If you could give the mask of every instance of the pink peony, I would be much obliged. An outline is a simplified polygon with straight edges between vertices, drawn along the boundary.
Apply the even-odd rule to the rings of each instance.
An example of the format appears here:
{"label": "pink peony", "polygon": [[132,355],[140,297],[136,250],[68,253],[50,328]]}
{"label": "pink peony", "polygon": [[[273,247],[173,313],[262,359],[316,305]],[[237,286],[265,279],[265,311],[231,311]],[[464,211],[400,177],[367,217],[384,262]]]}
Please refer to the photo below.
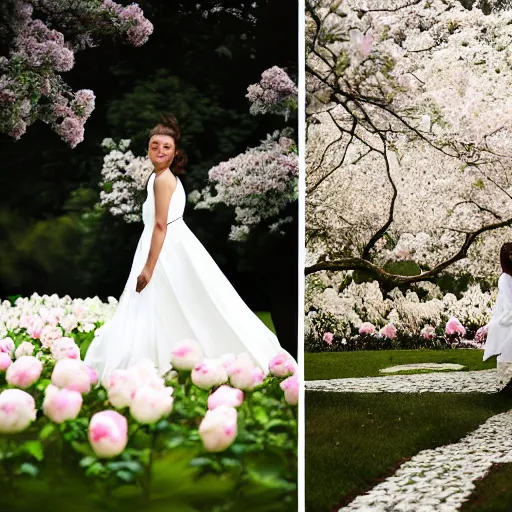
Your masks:
{"label": "pink peony", "polygon": [[182,340],[175,345],[171,353],[171,363],[173,367],[178,370],[191,371],[195,366],[204,356],[201,345],[196,340]]}
{"label": "pink peony", "polygon": [[33,384],[40,378],[43,368],[43,364],[40,360],[33,356],[22,356],[9,366],[6,373],[6,380],[10,385],[25,389],[29,387]]}
{"label": "pink peony", "polygon": [[72,338],[66,337],[62,337],[59,339],[54,340],[51,346],[51,353],[55,360],[68,359],[80,359],[80,350],[78,346]]}
{"label": "pink peony", "polygon": [[47,349],[52,347],[54,341],[58,339],[62,338],[62,331],[60,328],[53,325],[46,325],[41,332],[40,339],[42,347]]}
{"label": "pink peony", "polygon": [[385,337],[392,339],[396,338],[397,332],[397,330],[393,324],[388,324],[380,330],[380,334]]}
{"label": "pink peony", "polygon": [[147,424],[152,424],[159,420],[163,417],[169,415],[172,410],[174,400],[172,396],[173,391],[173,387],[166,387],[159,390],[148,386],[144,386],[136,390],[135,394],[130,405],[130,412],[133,418],[140,423]]}
{"label": "pink peony", "polygon": [[0,352],[0,371],[4,371],[8,369],[12,362],[11,358],[8,353]]}
{"label": "pink peony", "polygon": [[329,345],[333,345],[332,344],[334,338],[334,336],[333,334],[329,332],[325,332],[323,336],[323,341]]}
{"label": "pink peony", "polygon": [[363,322],[359,328],[359,333],[360,335],[369,334],[375,334],[376,332],[376,328],[372,323],[368,322]]}
{"label": "pink peony", "polygon": [[237,435],[237,412],[235,408],[221,405],[216,408],[207,412],[199,427],[199,434],[206,450],[210,452],[220,452],[226,450],[234,441]]}
{"label": "pink peony", "polygon": [[98,380],[98,375],[95,369],[89,366],[84,363],[84,367],[88,374],[90,379],[91,386],[93,386],[97,384],[99,379]]}
{"label": "pink peony", "polygon": [[83,394],[88,393],[91,387],[91,380],[85,364],[82,361],[74,359],[62,359],[56,363],[52,373],[51,380],[52,384],[58,387],[79,392]]}
{"label": "pink peony", "polygon": [[23,356],[29,356],[33,354],[35,348],[33,344],[29,342],[26,341],[21,343],[15,351],[15,355],[16,359],[18,359]]}
{"label": "pink peony", "polygon": [[6,389],[0,393],[0,433],[4,434],[21,432],[29,426],[31,422],[36,420],[36,410],[34,398],[27,392],[17,389]]}
{"label": "pink peony", "polygon": [[117,412],[108,410],[93,414],[89,424],[88,436],[91,446],[96,455],[101,458],[110,458],[119,455],[126,447],[128,440],[128,423],[126,418]]}
{"label": "pink peony", "polygon": [[475,336],[475,341],[478,343],[483,343],[486,339],[488,332],[488,324],[484,326],[479,328],[476,333]]}
{"label": "pink peony", "polygon": [[79,414],[83,401],[82,396],[79,392],[66,389],[60,389],[51,384],[45,389],[45,397],[43,403],[43,413],[52,421],[59,424],[65,421],[75,419]]}
{"label": "pink peony", "polygon": [[208,409],[211,410],[215,409],[220,406],[223,405],[230,407],[237,407],[241,405],[244,399],[244,393],[239,389],[233,388],[227,385],[222,385],[213,393],[209,396],[208,401]]}
{"label": "pink peony", "polygon": [[297,369],[297,364],[294,360],[289,354],[285,352],[281,352],[272,358],[269,363],[269,369],[272,374],[276,377],[286,377],[293,374]]}
{"label": "pink peony", "polygon": [[220,359],[204,359],[196,364],[191,374],[192,382],[198,387],[206,390],[224,383],[228,381],[228,375],[223,363]]}
{"label": "pink peony", "polygon": [[15,345],[13,340],[9,337],[7,337],[0,340],[0,352],[10,354],[8,355],[12,358],[14,354],[15,349]]}
{"label": "pink peony", "polygon": [[462,336],[466,335],[466,331],[464,327],[458,319],[454,317],[451,317],[448,321],[446,325],[445,332],[450,335],[455,334]]}
{"label": "pink peony", "polygon": [[254,389],[255,385],[255,372],[256,367],[249,354],[241,353],[229,367],[229,379],[232,386],[241,390],[250,391]]}
{"label": "pink peony", "polygon": [[284,392],[285,399],[288,404],[293,405],[297,405],[299,397],[299,382],[298,375],[294,374],[283,381],[280,385],[281,388]]}
{"label": "pink peony", "polygon": [[426,339],[430,339],[434,337],[435,335],[435,329],[433,326],[429,325],[425,325],[422,329],[420,333],[420,335]]}
{"label": "pink peony", "polygon": [[134,373],[129,371],[126,369],[117,369],[112,371],[103,384],[108,393],[108,399],[115,408],[122,408],[130,406],[132,398],[134,397],[138,383]]}
{"label": "pink peony", "polygon": [[38,339],[39,339],[42,333],[45,323],[40,317],[32,317],[32,321],[28,327],[27,328],[27,332],[31,338]]}

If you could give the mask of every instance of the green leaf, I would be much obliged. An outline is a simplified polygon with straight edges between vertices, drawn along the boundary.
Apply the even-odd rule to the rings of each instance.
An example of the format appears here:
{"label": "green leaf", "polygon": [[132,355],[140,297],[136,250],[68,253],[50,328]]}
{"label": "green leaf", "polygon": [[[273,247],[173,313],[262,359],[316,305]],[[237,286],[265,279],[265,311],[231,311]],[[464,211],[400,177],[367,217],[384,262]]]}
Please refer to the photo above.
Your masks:
{"label": "green leaf", "polygon": [[121,470],[116,472],[116,476],[121,480],[125,481],[126,482],[130,482],[134,480],[134,475],[132,472],[123,470]]}
{"label": "green leaf", "polygon": [[41,441],[37,440],[38,441],[26,441],[24,444],[24,450],[31,455],[37,460],[40,462],[44,459],[44,452],[43,447]]}
{"label": "green leaf", "polygon": [[41,430],[39,436],[39,438],[43,441],[49,438],[56,430],[56,426],[52,423],[47,423]]}
{"label": "green leaf", "polygon": [[88,467],[95,462],[96,462],[97,459],[95,457],[91,456],[87,456],[83,458],[82,458],[80,462],[80,466],[83,467]]}

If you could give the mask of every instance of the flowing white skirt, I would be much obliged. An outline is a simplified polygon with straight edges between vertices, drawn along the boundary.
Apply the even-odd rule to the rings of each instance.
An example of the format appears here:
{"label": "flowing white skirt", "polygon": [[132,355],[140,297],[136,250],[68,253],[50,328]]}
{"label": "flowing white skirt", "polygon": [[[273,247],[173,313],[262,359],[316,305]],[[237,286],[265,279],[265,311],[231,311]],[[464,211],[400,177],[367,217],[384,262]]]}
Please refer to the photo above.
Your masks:
{"label": "flowing white skirt", "polygon": [[245,304],[210,255],[181,219],[168,225],[167,234],[159,258],[150,282],[140,294],[135,291],[137,278],[146,262],[151,241],[152,229],[146,226],[139,241],[128,280],[113,318],[99,329],[85,357],[85,362],[97,370],[101,379],[116,368],[126,368],[145,358],[151,359],[163,375],[170,367],[171,352],[175,343],[184,339],[195,339],[201,343],[206,357],[219,357],[227,353],[248,352],[257,364],[266,370],[269,360],[282,349],[276,337]]}

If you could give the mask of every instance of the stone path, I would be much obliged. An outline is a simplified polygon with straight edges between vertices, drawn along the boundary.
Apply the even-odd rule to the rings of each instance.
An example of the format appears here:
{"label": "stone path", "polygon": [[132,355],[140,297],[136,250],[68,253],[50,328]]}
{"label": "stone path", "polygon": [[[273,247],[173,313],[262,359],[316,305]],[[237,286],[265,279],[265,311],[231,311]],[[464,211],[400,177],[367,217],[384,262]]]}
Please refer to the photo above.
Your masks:
{"label": "stone path", "polygon": [[475,486],[474,481],[485,476],[494,463],[512,463],[512,412],[506,412],[492,417],[470,434],[463,438],[459,442],[432,450],[424,450],[402,465],[395,474],[379,484],[366,494],[358,497],[339,511],[387,512],[395,511],[420,512],[449,512],[459,510],[463,502],[469,498]]}
{"label": "stone path", "polygon": [[418,363],[414,364],[408,364],[398,365],[381,369],[379,371],[380,373],[387,374],[394,374],[409,371],[427,370],[432,371],[458,371],[462,370],[467,367],[463,365],[451,363]]}
{"label": "stone path", "polygon": [[475,392],[486,393],[495,393],[498,389],[496,369],[478,371],[430,373],[418,374],[384,376],[380,377],[335,379],[325,380],[305,381],[305,390],[314,391],[341,392],[372,392],[405,393],[440,392],[465,393]]}

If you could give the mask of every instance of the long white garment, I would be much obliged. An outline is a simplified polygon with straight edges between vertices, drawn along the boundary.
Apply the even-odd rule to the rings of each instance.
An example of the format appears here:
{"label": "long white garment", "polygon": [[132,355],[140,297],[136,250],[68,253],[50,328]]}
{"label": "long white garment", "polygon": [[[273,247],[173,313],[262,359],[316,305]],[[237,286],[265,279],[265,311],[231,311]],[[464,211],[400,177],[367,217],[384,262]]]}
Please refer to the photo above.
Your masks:
{"label": "long white garment", "polygon": [[498,294],[494,312],[488,327],[487,341],[485,347],[483,359],[485,360],[494,355],[498,355],[497,360],[498,379],[500,386],[506,385],[512,378],[512,277],[504,272],[500,277],[498,283]]}
{"label": "long white garment", "polygon": [[196,339],[202,346],[206,357],[219,357],[224,354],[247,352],[265,370],[270,359],[282,350],[276,337],[246,305],[201,243],[189,229],[182,218],[186,203],[186,193],[179,178],[169,206],[167,234],[150,282],[140,294],[135,291],[137,278],[147,261],[155,220],[154,173],[147,183],[147,198],[142,208],[144,227],[135,254],[130,274],[113,318],[98,329],[86,355],[85,362],[96,370],[102,379],[115,368],[126,368],[145,358],[152,359],[162,375],[169,369],[171,350],[176,342],[186,339]]}

